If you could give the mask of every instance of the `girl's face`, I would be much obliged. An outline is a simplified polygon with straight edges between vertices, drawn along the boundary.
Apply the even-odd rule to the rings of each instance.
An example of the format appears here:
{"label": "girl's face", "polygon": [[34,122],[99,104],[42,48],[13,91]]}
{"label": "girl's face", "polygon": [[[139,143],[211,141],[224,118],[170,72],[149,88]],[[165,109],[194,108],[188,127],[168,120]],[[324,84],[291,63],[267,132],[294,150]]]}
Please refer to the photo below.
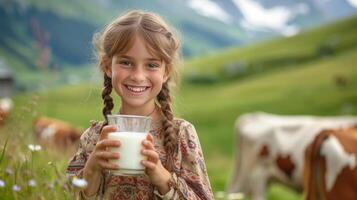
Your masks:
{"label": "girl's face", "polygon": [[166,70],[166,64],[160,59],[150,54],[145,45],[145,41],[140,37],[136,36],[133,46],[126,53],[113,56],[111,66],[106,69],[106,74],[112,78],[112,85],[117,94],[121,97],[122,103],[122,107],[139,108],[149,108],[153,106],[156,98],[160,91],[164,82],[166,82],[168,78],[168,70]]}

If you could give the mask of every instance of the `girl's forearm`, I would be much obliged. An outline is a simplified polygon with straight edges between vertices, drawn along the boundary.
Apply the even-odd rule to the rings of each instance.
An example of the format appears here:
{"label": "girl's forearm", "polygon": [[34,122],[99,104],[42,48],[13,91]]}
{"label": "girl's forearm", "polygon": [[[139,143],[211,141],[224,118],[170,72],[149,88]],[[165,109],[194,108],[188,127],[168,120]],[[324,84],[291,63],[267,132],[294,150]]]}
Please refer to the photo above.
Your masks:
{"label": "girl's forearm", "polygon": [[85,167],[83,173],[83,177],[87,182],[87,186],[84,191],[83,191],[86,196],[92,196],[97,192],[100,185],[101,178],[102,174],[100,172],[96,171],[90,170]]}

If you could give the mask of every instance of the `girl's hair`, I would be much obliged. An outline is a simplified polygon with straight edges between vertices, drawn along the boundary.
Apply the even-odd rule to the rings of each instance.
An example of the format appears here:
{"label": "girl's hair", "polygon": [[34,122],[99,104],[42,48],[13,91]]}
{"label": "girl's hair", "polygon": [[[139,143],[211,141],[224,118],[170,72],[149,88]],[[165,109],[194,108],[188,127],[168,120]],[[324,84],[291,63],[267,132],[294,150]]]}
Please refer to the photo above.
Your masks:
{"label": "girl's hair", "polygon": [[[164,132],[164,146],[167,153],[166,168],[171,171],[173,170],[173,158],[178,146],[176,137],[177,127],[174,125],[170,91],[170,85],[177,80],[177,66],[180,60],[180,42],[176,34],[172,28],[167,25],[161,17],[153,13],[135,10],[122,15],[106,26],[103,32],[95,34],[93,40],[101,69],[104,72],[105,68],[110,67],[112,58],[115,54],[121,54],[127,52],[132,46],[138,34],[145,40],[147,49],[151,54],[156,56],[164,61],[170,74],[168,81],[163,84],[162,88],[157,97],[157,100],[165,117],[163,124]],[[107,125],[107,115],[110,114],[114,106],[112,97],[110,96],[112,89],[112,85],[111,78],[104,73],[104,86],[102,93],[102,98],[104,102],[104,107],[102,111],[105,119],[104,125]]]}

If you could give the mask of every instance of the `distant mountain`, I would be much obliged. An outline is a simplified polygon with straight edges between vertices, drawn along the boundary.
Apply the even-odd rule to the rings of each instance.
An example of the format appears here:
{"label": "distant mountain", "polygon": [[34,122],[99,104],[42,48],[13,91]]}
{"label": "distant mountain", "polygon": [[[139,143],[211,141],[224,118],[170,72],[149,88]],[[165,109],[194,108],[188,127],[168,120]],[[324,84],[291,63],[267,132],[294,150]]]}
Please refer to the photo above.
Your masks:
{"label": "distant mountain", "polygon": [[[209,16],[221,21],[238,27],[248,35],[253,35],[251,42],[261,39],[265,35],[274,35],[278,34],[287,36],[295,34],[301,30],[305,29],[312,26],[343,18],[357,14],[357,0],[269,0],[228,0],[224,1],[216,0],[188,0],[188,5],[190,5],[199,13],[205,16]],[[204,3],[212,5],[210,7],[198,6]]]}
{"label": "distant mountain", "polygon": [[0,4],[0,58],[18,70],[44,68],[48,67],[61,68],[66,65],[73,66],[79,66],[93,61],[91,38],[94,33],[99,30],[111,19],[128,9],[142,9],[157,12],[172,23],[182,35],[183,41],[183,54],[187,58],[210,53],[223,48],[251,43],[270,37],[282,35],[289,36],[309,27],[348,16],[356,14],[357,10],[353,0],[313,0],[227,0],[223,1],[217,0],[152,0],[148,1],[132,0],[128,1],[120,0],[48,0],[29,1],[21,0],[2,0]]}

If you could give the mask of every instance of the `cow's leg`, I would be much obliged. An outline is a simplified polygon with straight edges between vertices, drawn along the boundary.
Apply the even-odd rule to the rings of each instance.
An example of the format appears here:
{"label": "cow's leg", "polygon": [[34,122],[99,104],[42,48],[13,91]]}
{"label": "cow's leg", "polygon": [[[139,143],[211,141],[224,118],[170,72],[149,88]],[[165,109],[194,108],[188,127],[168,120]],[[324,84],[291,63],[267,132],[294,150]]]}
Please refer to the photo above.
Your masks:
{"label": "cow's leg", "polygon": [[237,142],[236,144],[236,148],[235,167],[234,169],[232,178],[230,183],[227,188],[227,193],[233,193],[242,192],[246,195],[248,195],[247,193],[249,189],[250,185],[250,176],[252,173],[252,169],[254,169],[257,161],[258,152],[255,145],[250,141],[245,139],[244,137],[240,137]]}
{"label": "cow's leg", "polygon": [[268,182],[269,176],[269,172],[267,168],[268,167],[263,164],[258,164],[254,169],[252,174],[251,175],[251,182],[250,180],[251,195],[253,200],[265,200],[266,198],[266,190]]}

